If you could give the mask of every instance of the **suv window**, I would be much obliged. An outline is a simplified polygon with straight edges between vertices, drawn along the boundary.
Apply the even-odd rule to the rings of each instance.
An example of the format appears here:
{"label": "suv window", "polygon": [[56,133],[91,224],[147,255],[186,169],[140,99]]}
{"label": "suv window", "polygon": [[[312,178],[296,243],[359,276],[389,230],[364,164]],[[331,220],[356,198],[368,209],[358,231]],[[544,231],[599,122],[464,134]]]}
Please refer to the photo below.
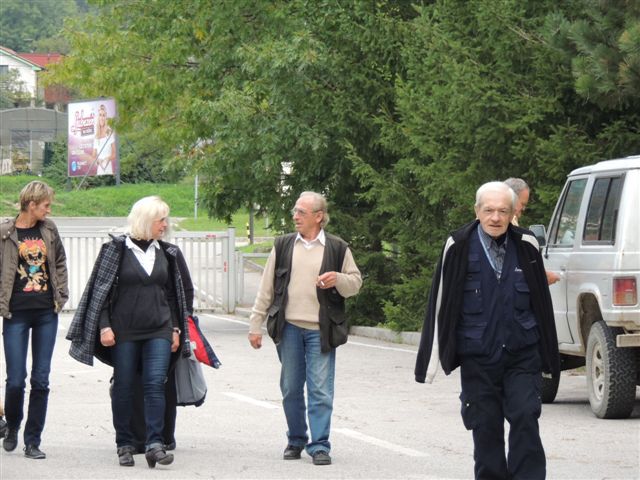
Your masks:
{"label": "suv window", "polygon": [[596,179],[594,185],[588,207],[583,235],[583,239],[585,243],[600,243],[613,244],[615,241],[615,229],[619,204],[622,181],[622,177],[606,177]]}
{"label": "suv window", "polygon": [[570,182],[563,199],[560,215],[556,215],[550,236],[552,245],[571,247],[574,243],[578,217],[581,202],[587,181],[586,179],[579,179]]}

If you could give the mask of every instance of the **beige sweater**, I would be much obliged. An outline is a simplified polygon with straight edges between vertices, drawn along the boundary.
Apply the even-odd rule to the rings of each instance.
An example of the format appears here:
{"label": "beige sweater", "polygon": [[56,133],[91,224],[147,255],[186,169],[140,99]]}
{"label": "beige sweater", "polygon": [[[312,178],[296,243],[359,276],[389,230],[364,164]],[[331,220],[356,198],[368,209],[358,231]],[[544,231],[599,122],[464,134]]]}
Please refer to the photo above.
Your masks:
{"label": "beige sweater", "polygon": [[[303,328],[314,329],[319,329],[319,305],[316,289],[316,282],[319,274],[324,252],[324,246],[318,242],[314,243],[312,248],[308,249],[300,241],[296,241],[293,249],[292,266],[290,281],[288,287],[288,300],[285,312],[285,317],[287,321]],[[274,298],[274,287],[273,283],[275,264],[275,248],[273,248],[267,261],[250,318],[250,333],[262,334],[262,326],[266,318],[266,313]],[[362,284],[362,279],[351,252],[347,247],[341,271],[337,273],[337,279],[336,288],[342,297],[346,298],[357,294]]]}

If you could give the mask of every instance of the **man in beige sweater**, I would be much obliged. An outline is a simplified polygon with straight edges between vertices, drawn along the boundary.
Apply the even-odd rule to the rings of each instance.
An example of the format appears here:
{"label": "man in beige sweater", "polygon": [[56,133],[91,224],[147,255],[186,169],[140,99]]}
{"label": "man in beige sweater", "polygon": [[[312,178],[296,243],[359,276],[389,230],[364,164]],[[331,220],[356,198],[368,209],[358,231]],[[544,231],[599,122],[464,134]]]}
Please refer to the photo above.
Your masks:
{"label": "man in beige sweater", "polygon": [[[329,220],[326,198],[316,192],[303,192],[298,199],[292,212],[297,232],[277,238],[266,265],[250,318],[249,342],[254,349],[262,347],[262,325],[267,319],[267,331],[276,344],[281,366],[280,384],[283,397],[283,406],[288,428],[288,443],[283,455],[284,460],[300,459],[303,448],[312,457],[314,465],[331,465],[329,434],[333,406],[336,347],[347,340],[348,328],[344,308],[344,299],[358,293],[363,279],[344,240],[323,231]],[[304,388],[306,382],[308,405],[305,405]],[[310,442],[307,430],[307,415],[309,420]]]}

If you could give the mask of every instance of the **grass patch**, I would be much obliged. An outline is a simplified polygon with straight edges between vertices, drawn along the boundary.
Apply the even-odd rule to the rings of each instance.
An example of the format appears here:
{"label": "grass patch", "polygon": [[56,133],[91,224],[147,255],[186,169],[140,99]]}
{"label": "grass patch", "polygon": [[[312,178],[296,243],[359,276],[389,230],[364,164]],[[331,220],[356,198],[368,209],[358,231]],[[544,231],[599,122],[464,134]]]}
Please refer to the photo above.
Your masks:
{"label": "grass patch", "polygon": [[[194,220],[194,183],[168,184],[122,184],[118,186],[95,187],[90,189],[66,191],[62,188],[54,186],[54,182],[46,178],[24,175],[15,176],[0,176],[0,216],[9,217],[17,215],[19,208],[18,202],[21,189],[32,180],[42,180],[57,189],[52,209],[52,216],[77,217],[126,217],[135,201],[148,195],[160,195],[171,208],[170,216],[184,219],[178,223],[180,229],[192,231],[217,231],[226,230],[229,226],[236,227],[236,237],[247,237],[248,212],[239,211],[232,219],[231,226],[224,222],[208,218],[206,211],[199,207],[199,218]],[[254,222],[254,237],[274,236],[272,232],[266,228],[264,218],[256,218]]]}
{"label": "grass patch", "polygon": [[[151,195],[160,195],[169,205],[171,209],[171,215],[175,217],[185,217],[193,214],[193,207],[194,189],[192,185],[172,184],[145,184],[123,184],[118,187],[114,186],[98,187],[78,191],[74,190],[68,192],[61,188],[56,188],[56,193],[52,209],[52,216],[66,216],[73,217],[84,216],[93,217],[97,216],[116,217],[127,216],[132,205],[140,198]],[[12,216],[18,213],[19,194],[23,186],[29,182],[37,179],[42,180],[53,186],[53,182],[45,178],[21,175],[22,176],[0,176],[0,216]]]}
{"label": "grass patch", "polygon": [[[238,248],[237,250],[243,253],[258,253],[269,254],[273,246],[273,242],[271,239],[270,241],[260,242],[252,245],[248,245]],[[246,261],[255,263],[263,267],[266,265],[267,259],[266,257],[264,258],[247,258]]]}

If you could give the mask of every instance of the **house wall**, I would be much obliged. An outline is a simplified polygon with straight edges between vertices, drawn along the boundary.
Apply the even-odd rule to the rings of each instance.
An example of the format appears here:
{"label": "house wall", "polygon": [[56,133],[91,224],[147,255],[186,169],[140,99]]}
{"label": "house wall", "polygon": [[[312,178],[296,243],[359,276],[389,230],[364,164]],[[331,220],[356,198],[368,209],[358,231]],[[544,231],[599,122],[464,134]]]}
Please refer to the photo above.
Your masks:
{"label": "house wall", "polygon": [[36,98],[37,88],[37,73],[34,68],[23,63],[8,55],[1,51],[0,52],[0,66],[7,66],[11,70],[18,70],[21,79],[24,83],[32,98]]}

